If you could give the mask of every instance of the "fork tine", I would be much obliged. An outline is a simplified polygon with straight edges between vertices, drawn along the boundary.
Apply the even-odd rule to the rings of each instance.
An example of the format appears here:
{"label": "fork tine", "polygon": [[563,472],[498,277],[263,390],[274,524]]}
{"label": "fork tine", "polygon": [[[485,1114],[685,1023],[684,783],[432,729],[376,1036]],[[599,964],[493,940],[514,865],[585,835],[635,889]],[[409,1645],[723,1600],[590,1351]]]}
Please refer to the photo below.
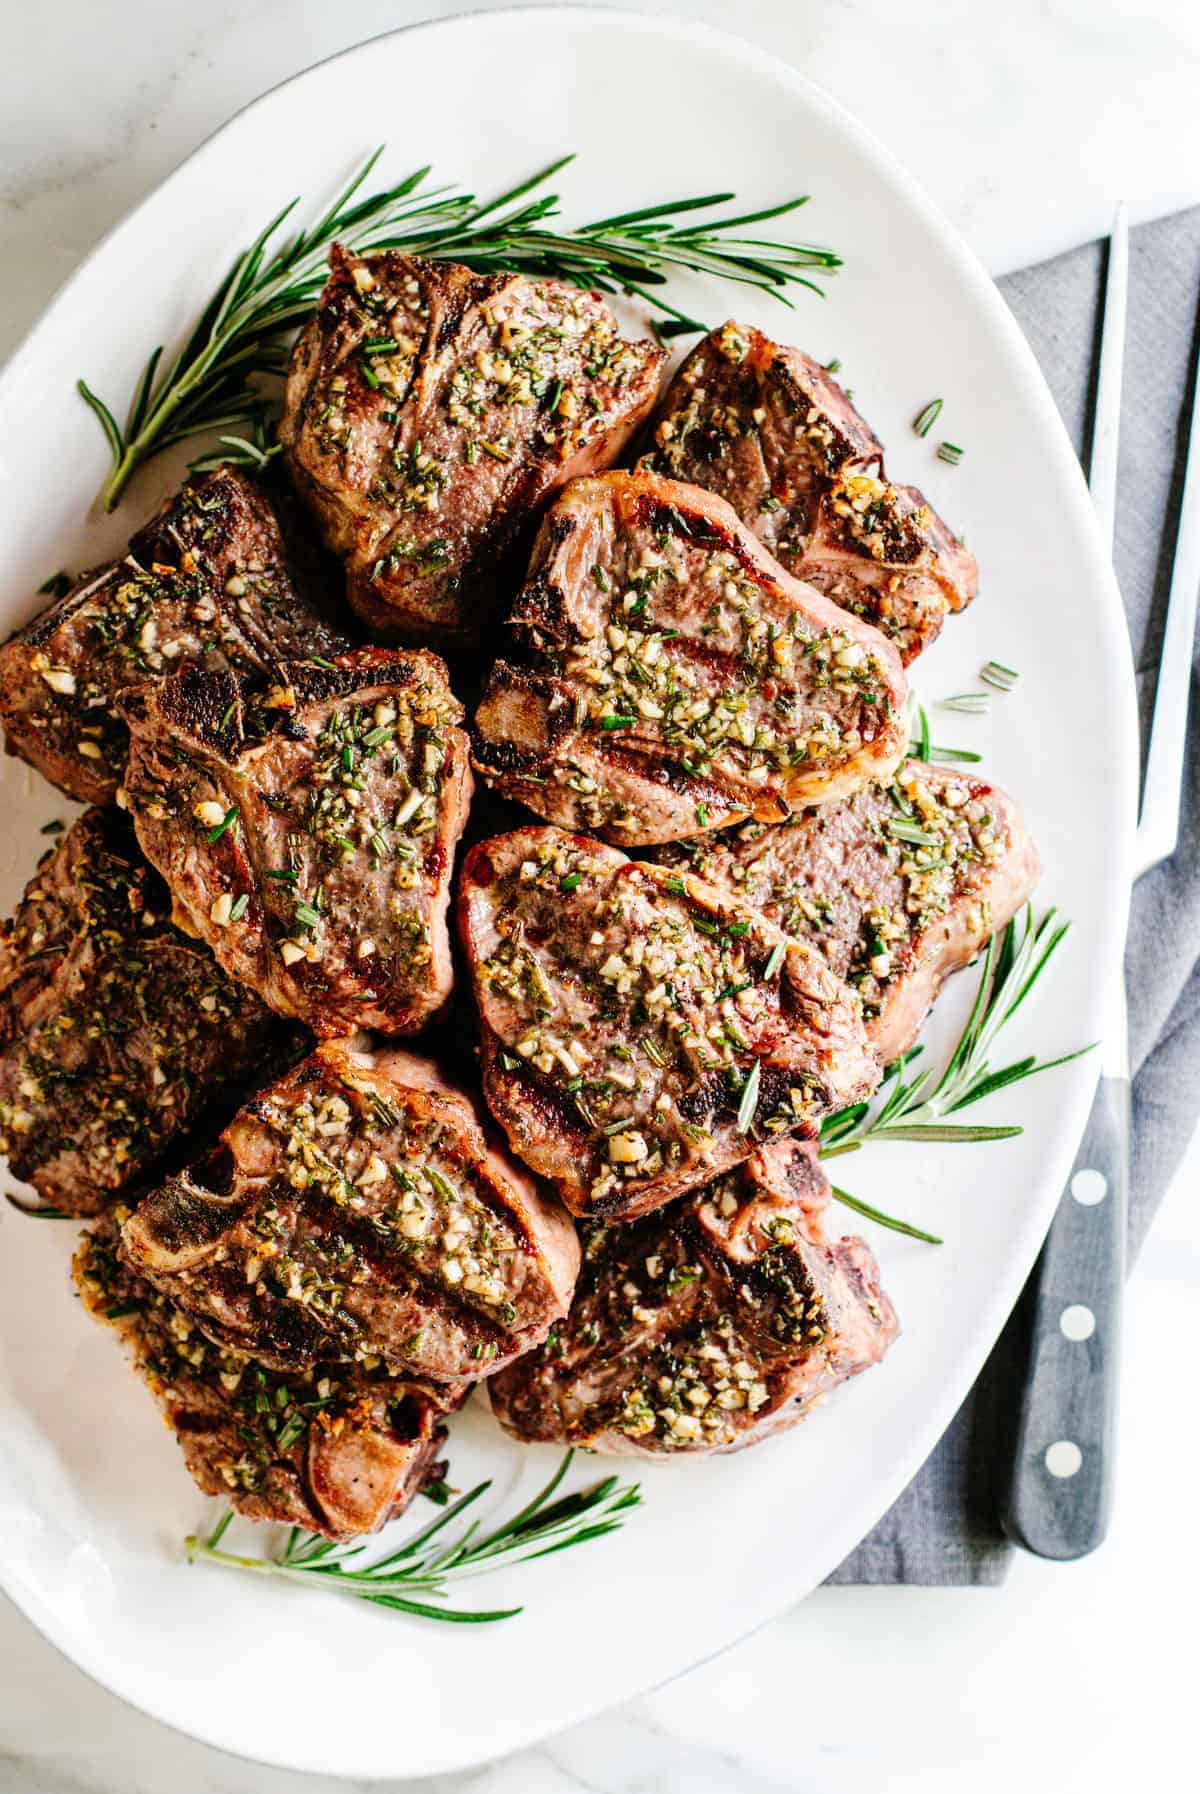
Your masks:
{"label": "fork tine", "polygon": [[1136,843],[1136,878],[1174,853],[1178,842],[1180,809],[1187,740],[1188,710],[1198,598],[1200,594],[1200,357],[1193,371],[1194,387],[1179,525],[1176,541]]}
{"label": "fork tine", "polygon": [[1089,483],[1095,508],[1110,556],[1114,544],[1119,439],[1128,291],[1128,213],[1124,201],[1117,206],[1110,238],[1095,412],[1089,466]]}

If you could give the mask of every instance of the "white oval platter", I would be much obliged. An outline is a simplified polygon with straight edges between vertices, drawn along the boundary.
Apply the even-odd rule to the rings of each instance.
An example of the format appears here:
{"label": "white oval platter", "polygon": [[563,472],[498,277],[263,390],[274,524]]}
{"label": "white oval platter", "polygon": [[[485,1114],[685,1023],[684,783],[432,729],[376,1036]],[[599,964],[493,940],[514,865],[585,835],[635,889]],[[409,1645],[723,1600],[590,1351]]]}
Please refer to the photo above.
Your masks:
{"label": "white oval platter", "polygon": [[[160,498],[175,468],[155,463],[113,519],[90,508],[105,469],[101,436],[73,390],[80,373],[110,399],[125,396],[149,347],[187,327],[232,256],[293,193],[323,201],[387,128],[386,173],[424,165],[484,193],[509,185],[571,148],[580,158],[560,179],[570,215],[580,219],[698,192],[732,188],[747,210],[802,190],[813,195],[799,228],[846,258],[825,299],[799,294],[794,315],[765,299],[683,282],[672,296],[714,322],[733,312],[844,366],[843,376],[889,449],[892,475],[917,482],[968,538],[982,565],[982,595],[918,666],[917,685],[927,700],[965,688],[989,657],[1021,669],[1020,687],[979,720],[938,713],[937,735],[983,751],[986,770],[1023,800],[1046,865],[1039,905],[1057,904],[1075,924],[1043,991],[1013,1029],[1012,1048],[1049,1057],[1097,1037],[1126,917],[1136,761],[1130,657],[1119,600],[1074,457],[1033,359],[995,289],[947,224],[872,136],[799,75],[735,39],[692,25],[614,12],[552,8],[464,17],[383,37],[318,66],[258,100],[203,146],[90,256],[13,359],[0,381],[0,550],[5,630],[28,617],[47,573],[100,560]],[[66,1269],[74,1228],[0,1214],[0,1583],[51,1641],[120,1697],[216,1746],[276,1764],[357,1777],[416,1776],[492,1759],[662,1680],[724,1647],[806,1593],[840,1561],[910,1479],[948,1422],[984,1359],[1030,1268],[1081,1132],[1097,1067],[1087,1058],[993,1099],[979,1120],[1025,1123],[1019,1139],[982,1147],[874,1147],[838,1168],[856,1193],[945,1235],[939,1250],[867,1226],[906,1331],[885,1365],[844,1390],[803,1427],[757,1450],[723,1459],[639,1466],[646,1501],[619,1535],[470,1588],[489,1605],[526,1604],[522,1617],[499,1626],[444,1627],[184,1562],[179,1542],[207,1514],[170,1437],[108,1339],[72,1301]],[[451,1477],[462,1488],[489,1474],[497,1514],[546,1479],[557,1454],[507,1443],[478,1403],[454,1427]],[[45,843],[38,828],[71,807],[17,761],[3,765],[0,902],[10,908]],[[956,469],[911,434],[911,418],[934,393],[945,396],[944,429],[968,450]],[[964,974],[928,1034],[944,1044],[974,982]]]}

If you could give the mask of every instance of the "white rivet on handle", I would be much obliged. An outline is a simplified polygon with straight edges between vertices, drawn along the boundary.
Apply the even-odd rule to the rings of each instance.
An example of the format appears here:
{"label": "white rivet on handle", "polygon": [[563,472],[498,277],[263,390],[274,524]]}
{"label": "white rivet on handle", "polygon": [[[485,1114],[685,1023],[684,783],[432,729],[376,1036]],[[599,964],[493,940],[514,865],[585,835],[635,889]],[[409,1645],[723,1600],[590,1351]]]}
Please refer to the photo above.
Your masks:
{"label": "white rivet on handle", "polygon": [[1082,1466],[1082,1453],[1078,1445],[1070,1441],[1057,1441],[1047,1448],[1044,1459],[1048,1472],[1057,1478],[1064,1479],[1074,1476]]}
{"label": "white rivet on handle", "polygon": [[1070,1187],[1072,1195],[1076,1201],[1085,1206],[1093,1206],[1103,1201],[1108,1192],[1107,1180],[1102,1173],[1094,1169],[1087,1168],[1078,1170],[1072,1177]]}
{"label": "white rivet on handle", "polygon": [[1060,1330],[1067,1339],[1074,1342],[1086,1341],[1095,1331],[1096,1321],[1093,1311],[1084,1304],[1074,1304],[1065,1308],[1060,1315]]}

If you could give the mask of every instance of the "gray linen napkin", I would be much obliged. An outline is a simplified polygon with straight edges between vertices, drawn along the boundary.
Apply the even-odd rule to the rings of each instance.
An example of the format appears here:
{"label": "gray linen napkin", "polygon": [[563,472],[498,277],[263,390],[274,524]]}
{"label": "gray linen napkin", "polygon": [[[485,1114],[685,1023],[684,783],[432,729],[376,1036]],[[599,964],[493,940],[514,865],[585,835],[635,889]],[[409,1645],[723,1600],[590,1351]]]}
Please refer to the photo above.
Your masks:
{"label": "gray linen napkin", "polygon": [[[1143,747],[1148,733],[1180,498],[1192,367],[1200,334],[1200,211],[1199,207],[1135,230],[1131,245],[1130,306],[1122,422],[1115,563],[1130,623],[1138,681]],[[1135,889],[1127,955],[1134,1127],[1130,1227],[1130,1251],[1135,1254],[1196,1124],[1200,1103],[1200,838],[1200,724],[1194,720],[1186,774],[1180,847],[1173,861],[1146,876]],[[996,1501],[1011,1448],[1027,1335],[1024,1297],[983,1374],[926,1464],[874,1530],[829,1579],[832,1583],[999,1584],[1011,1553],[997,1526]],[[1029,340],[1078,449],[1090,428],[1104,268],[1103,246],[1094,244],[1003,279],[999,286]],[[1195,659],[1192,690],[1193,719],[1200,717]]]}

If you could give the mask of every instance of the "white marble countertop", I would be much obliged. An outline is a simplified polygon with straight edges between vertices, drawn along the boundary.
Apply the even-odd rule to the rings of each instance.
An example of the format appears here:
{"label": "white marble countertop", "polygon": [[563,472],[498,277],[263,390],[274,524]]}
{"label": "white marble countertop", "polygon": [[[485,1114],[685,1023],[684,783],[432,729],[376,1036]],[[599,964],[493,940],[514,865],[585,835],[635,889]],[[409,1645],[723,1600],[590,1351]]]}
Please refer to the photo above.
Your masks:
{"label": "white marble countertop", "polygon": [[[751,1640],[662,1690],[492,1768],[419,1786],[443,1794],[784,1794],[958,1794],[967,1780],[979,1794],[1004,1794],[1016,1779],[1062,1794],[1165,1782],[1194,1757],[1190,1635],[1198,1577],[1179,1549],[1193,1530],[1200,1440],[1181,1416],[1174,1369],[1191,1359],[1191,1309],[1200,1275],[1200,1223],[1191,1194],[1200,1176],[1198,1142],[1170,1192],[1130,1287],[1122,1415],[1122,1473],[1110,1542],[1091,1560],[1059,1567],[1020,1557],[1004,1590],[825,1589]],[[672,10],[726,25],[785,56],[869,121],[965,231],[996,273],[1101,233],[1120,192],[1140,219],[1200,200],[1200,111],[1193,92],[1200,59],[1200,8],[1179,0],[1016,0],[992,9],[971,0],[746,0],[735,10],[705,1]],[[212,0],[203,8],[166,7],[154,0],[59,0],[58,5],[9,9],[0,77],[0,357],[8,353],[83,253],[196,143],[263,88],[331,52],[409,19],[463,9],[433,0]],[[121,1706],[62,1660],[0,1600],[0,1794],[162,1794],[316,1794],[348,1785],[259,1769],[194,1744]]]}

